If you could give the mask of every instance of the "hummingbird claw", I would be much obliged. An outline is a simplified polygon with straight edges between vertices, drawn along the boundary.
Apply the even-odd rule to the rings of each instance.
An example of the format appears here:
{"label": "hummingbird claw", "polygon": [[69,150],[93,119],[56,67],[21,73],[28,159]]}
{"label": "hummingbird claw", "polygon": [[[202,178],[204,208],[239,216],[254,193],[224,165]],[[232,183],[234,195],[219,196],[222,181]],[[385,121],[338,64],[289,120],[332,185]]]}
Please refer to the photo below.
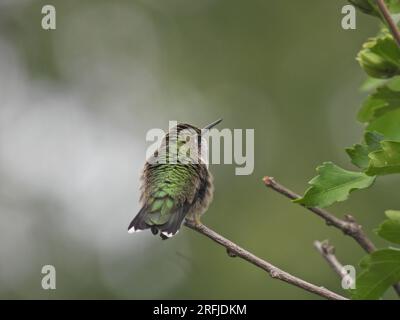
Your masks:
{"label": "hummingbird claw", "polygon": [[200,219],[200,215],[195,215],[194,220],[194,221],[196,225],[197,226],[201,226],[202,224],[201,220]]}
{"label": "hummingbird claw", "polygon": [[185,218],[189,221],[193,223],[197,226],[199,226],[203,225],[200,219],[200,215],[194,214],[193,216]]}

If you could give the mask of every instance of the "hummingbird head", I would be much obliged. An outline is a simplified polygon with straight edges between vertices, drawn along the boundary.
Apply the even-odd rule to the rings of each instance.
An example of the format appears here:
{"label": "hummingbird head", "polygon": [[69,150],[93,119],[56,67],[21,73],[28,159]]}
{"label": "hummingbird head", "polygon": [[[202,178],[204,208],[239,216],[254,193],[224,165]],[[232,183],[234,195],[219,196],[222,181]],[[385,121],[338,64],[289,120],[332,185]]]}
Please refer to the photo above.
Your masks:
{"label": "hummingbird head", "polygon": [[201,129],[189,124],[181,123],[171,129],[165,137],[161,148],[169,152],[177,153],[178,159],[186,161],[189,163],[207,163],[208,148],[208,144],[205,136],[208,131],[223,120],[219,119]]}

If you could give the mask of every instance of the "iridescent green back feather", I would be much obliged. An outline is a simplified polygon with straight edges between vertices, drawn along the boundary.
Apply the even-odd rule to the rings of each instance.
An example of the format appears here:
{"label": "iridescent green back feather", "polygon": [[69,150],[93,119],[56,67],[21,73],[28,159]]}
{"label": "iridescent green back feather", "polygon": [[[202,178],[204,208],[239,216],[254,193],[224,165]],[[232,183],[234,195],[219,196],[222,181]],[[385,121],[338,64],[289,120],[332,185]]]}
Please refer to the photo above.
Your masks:
{"label": "iridescent green back feather", "polygon": [[174,164],[176,165],[163,164],[159,165],[147,165],[144,176],[145,182],[144,198],[143,201],[148,204],[148,215],[145,222],[150,225],[161,225],[166,223],[174,212],[186,202],[191,203],[198,188],[198,174],[194,166],[190,165]]}

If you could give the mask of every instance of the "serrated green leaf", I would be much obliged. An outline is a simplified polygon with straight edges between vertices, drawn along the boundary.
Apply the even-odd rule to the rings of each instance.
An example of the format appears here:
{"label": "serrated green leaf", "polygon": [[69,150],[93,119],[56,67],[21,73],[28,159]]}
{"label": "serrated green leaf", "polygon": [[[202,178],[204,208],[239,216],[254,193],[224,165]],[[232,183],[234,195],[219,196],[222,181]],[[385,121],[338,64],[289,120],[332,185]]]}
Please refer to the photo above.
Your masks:
{"label": "serrated green leaf", "polygon": [[400,108],[400,91],[393,90],[389,86],[385,85],[385,86],[378,88],[375,93],[374,93],[367,98],[358,114],[358,120],[362,122],[370,122],[386,113]]}
{"label": "serrated green leaf", "polygon": [[364,136],[364,144],[357,144],[350,148],[345,149],[348,155],[349,155],[353,164],[362,169],[366,169],[368,167],[370,159],[368,156],[371,152],[381,149],[380,141],[384,140],[384,136],[376,132],[371,132],[367,131]]}
{"label": "serrated green leaf", "polygon": [[385,79],[398,75],[400,75],[400,49],[397,44],[392,35],[388,33],[385,33],[377,38],[372,38],[364,44],[362,50],[358,53],[357,59],[364,70],[368,75],[374,78]]}
{"label": "serrated green leaf", "polygon": [[377,7],[375,3],[372,2],[372,0],[348,0],[348,1],[362,12],[366,14],[378,17],[380,17],[380,15]]}
{"label": "serrated green leaf", "polygon": [[306,192],[303,197],[294,201],[308,207],[326,207],[336,202],[346,200],[352,190],[367,188],[374,182],[375,177],[368,176],[363,173],[344,170],[331,162],[326,162],[317,168],[318,175],[309,182],[311,186]]}
{"label": "serrated green leaf", "polygon": [[400,281],[400,250],[392,249],[381,249],[383,250],[378,250],[368,255],[361,260],[360,265],[363,270],[359,274],[356,279],[356,289],[351,290],[351,294],[354,299],[379,299],[390,286]]}
{"label": "serrated green leaf", "polygon": [[379,236],[386,240],[396,244],[400,244],[400,211],[389,210],[385,212],[385,213],[388,218],[388,219],[383,222],[378,228],[376,231]]}
{"label": "serrated green leaf", "polygon": [[376,151],[369,154],[370,161],[368,169],[366,170],[366,174],[371,175],[369,176],[391,174],[400,173],[400,141],[381,141],[381,150]]}
{"label": "serrated green leaf", "polygon": [[[367,14],[379,17],[380,13],[377,5],[376,4],[376,0],[347,0],[363,12]],[[389,10],[392,14],[395,14],[400,12],[400,4],[399,0],[385,0],[385,2]]]}
{"label": "serrated green leaf", "polygon": [[[380,13],[378,8],[376,4],[376,0],[347,0],[361,11],[367,14],[372,15],[378,17],[380,17]],[[392,14],[395,14],[400,12],[400,4],[399,0],[385,0],[385,2],[389,10]]]}
{"label": "serrated green leaf", "polygon": [[400,66],[400,49],[397,44],[393,37],[390,33],[385,33],[377,38],[373,39],[374,44],[368,48],[374,53],[382,57],[386,61],[392,63],[397,66]]}
{"label": "serrated green leaf", "polygon": [[396,140],[400,140],[400,109],[396,109],[396,110],[386,113],[380,117],[370,122],[366,128],[366,130],[371,131],[375,131],[380,133],[384,135],[386,139]]}

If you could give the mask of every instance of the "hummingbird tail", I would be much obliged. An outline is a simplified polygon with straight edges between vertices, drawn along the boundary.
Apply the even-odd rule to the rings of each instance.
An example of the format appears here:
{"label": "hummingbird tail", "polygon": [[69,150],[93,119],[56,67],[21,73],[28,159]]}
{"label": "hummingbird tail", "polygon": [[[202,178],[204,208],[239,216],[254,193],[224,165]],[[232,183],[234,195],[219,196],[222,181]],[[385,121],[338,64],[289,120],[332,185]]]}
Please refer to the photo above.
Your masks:
{"label": "hummingbird tail", "polygon": [[172,215],[168,222],[164,224],[159,226],[158,228],[160,231],[160,235],[163,240],[169,239],[173,236],[178,233],[184,219],[188,212],[189,206],[184,205],[183,207],[182,207]]}
{"label": "hummingbird tail", "polygon": [[131,233],[138,232],[149,228],[152,226],[147,225],[145,221],[146,214],[147,208],[143,207],[142,208],[139,212],[131,222],[128,228],[128,232]]}
{"label": "hummingbird tail", "polygon": [[158,224],[154,222],[155,218],[156,213],[150,213],[148,207],[144,206],[135,217],[130,224],[128,228],[128,232],[132,233],[140,231],[147,229],[151,229],[152,233],[155,235],[160,231],[160,236],[163,240],[170,238],[176,234],[179,230],[186,215],[189,209],[189,205],[185,205],[178,209],[168,214],[166,218],[168,219],[166,222],[160,223],[163,220],[158,220]]}

